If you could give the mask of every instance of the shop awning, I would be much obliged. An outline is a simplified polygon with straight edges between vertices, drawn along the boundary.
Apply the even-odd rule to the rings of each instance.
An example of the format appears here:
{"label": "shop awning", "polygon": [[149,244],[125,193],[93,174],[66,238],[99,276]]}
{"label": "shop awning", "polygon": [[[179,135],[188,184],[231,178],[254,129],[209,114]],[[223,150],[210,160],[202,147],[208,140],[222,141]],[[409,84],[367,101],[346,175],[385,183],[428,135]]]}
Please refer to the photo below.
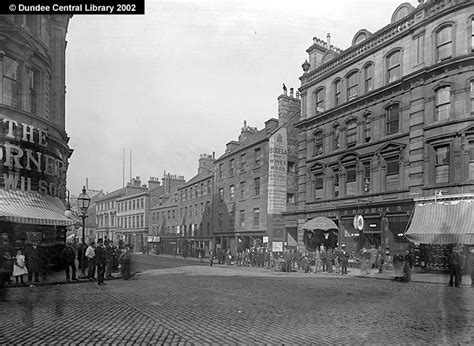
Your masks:
{"label": "shop awning", "polygon": [[62,203],[58,198],[49,196],[44,196],[38,193],[30,192],[6,190],[0,190],[0,220],[24,224],[63,226],[72,225],[77,221],[69,219],[64,216],[64,207]]}
{"label": "shop awning", "polygon": [[326,217],[317,217],[308,221],[303,225],[301,229],[304,230],[321,230],[325,231],[332,230],[338,230],[338,226],[330,219]]}
{"label": "shop awning", "polygon": [[416,204],[412,222],[405,234],[407,238],[416,243],[425,244],[452,244],[456,243],[463,244],[474,244],[474,200],[460,200],[456,201],[449,201],[425,203]]}

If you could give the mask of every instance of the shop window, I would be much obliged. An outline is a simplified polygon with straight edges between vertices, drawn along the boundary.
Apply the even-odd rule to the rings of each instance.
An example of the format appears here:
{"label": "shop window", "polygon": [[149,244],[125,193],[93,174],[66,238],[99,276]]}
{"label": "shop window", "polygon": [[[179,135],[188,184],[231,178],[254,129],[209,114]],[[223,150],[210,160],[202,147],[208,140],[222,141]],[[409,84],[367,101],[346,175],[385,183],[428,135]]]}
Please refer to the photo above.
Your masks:
{"label": "shop window", "polygon": [[401,77],[401,51],[396,51],[387,56],[386,60],[387,70],[387,79],[388,83],[391,83],[396,81],[400,79]]}
{"label": "shop window", "polygon": [[8,57],[4,56],[1,61],[2,75],[1,98],[1,103],[8,106],[19,109],[20,108],[20,104],[21,86],[19,72],[20,71],[18,62]]}
{"label": "shop window", "polygon": [[450,104],[451,90],[450,86],[445,86],[436,90],[435,107],[435,121],[445,120],[449,119],[450,113]]}
{"label": "shop window", "polygon": [[435,183],[438,184],[449,183],[450,165],[450,145],[443,145],[434,148],[436,157],[435,158]]}
{"label": "shop window", "polygon": [[346,195],[348,196],[352,196],[357,195],[357,191],[356,172],[356,168],[355,164],[350,166],[346,167]]}
{"label": "shop window", "polygon": [[260,209],[258,208],[254,208],[253,221],[253,226],[259,226],[260,214]]}
{"label": "shop window", "polygon": [[356,71],[347,76],[346,80],[347,84],[347,100],[349,101],[357,97],[358,95],[358,88],[359,78],[358,71]]}
{"label": "shop window", "polygon": [[348,121],[346,125],[346,141],[347,149],[351,147],[356,146],[357,142],[357,120],[355,119],[351,119],[353,120]]}
{"label": "shop window", "polygon": [[245,227],[245,210],[240,210],[239,215],[239,227]]}
{"label": "shop window", "polygon": [[399,129],[400,118],[399,115],[399,106],[398,104],[394,104],[386,108],[386,134],[388,135],[396,133],[398,133]]}
{"label": "shop window", "polygon": [[453,53],[453,29],[451,25],[445,26],[436,31],[436,61],[439,62],[443,60],[451,58]]}
{"label": "shop window", "polygon": [[323,191],[324,184],[323,173],[317,173],[315,174],[314,175],[314,198],[317,199],[322,199],[324,190]]}
{"label": "shop window", "polygon": [[325,111],[325,90],[326,89],[322,88],[315,91],[315,100],[316,114],[321,113]]}
{"label": "shop window", "polygon": [[323,154],[323,133],[322,131],[318,131],[314,134],[313,141],[314,145],[313,146],[313,156],[318,156]]}
{"label": "shop window", "polygon": [[385,159],[386,163],[386,174],[385,185],[386,191],[392,191],[399,190],[400,186],[400,160],[398,156],[392,156],[394,157],[389,157]]}
{"label": "shop window", "polygon": [[339,79],[334,82],[334,103],[336,107],[342,103],[342,96],[341,92],[342,86],[342,81],[343,80]]}
{"label": "shop window", "polygon": [[372,91],[374,87],[374,64],[370,63],[364,67],[364,87],[365,93],[368,93]]}

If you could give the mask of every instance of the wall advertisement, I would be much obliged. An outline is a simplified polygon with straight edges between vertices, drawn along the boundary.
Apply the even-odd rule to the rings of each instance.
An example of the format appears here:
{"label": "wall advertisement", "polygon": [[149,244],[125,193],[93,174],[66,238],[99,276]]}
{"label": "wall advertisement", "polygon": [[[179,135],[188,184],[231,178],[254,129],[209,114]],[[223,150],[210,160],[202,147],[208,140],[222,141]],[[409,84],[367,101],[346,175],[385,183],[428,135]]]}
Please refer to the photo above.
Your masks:
{"label": "wall advertisement", "polygon": [[286,128],[281,128],[269,138],[269,160],[268,183],[268,206],[267,211],[269,215],[274,214],[279,214],[286,211],[287,183],[287,170],[288,152],[287,133]]}

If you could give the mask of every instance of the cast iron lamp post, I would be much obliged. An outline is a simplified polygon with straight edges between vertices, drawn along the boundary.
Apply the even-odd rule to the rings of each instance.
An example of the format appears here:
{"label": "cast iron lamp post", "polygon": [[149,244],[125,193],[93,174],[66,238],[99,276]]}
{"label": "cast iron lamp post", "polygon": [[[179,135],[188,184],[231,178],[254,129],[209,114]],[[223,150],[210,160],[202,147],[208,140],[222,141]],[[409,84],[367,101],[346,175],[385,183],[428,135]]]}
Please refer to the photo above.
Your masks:
{"label": "cast iron lamp post", "polygon": [[77,198],[78,205],[81,211],[81,214],[79,215],[82,219],[83,223],[82,238],[82,251],[81,272],[82,276],[85,277],[84,267],[85,265],[85,221],[88,216],[87,211],[89,207],[91,199],[90,198],[87,194],[86,192],[85,185],[82,190],[82,192]]}

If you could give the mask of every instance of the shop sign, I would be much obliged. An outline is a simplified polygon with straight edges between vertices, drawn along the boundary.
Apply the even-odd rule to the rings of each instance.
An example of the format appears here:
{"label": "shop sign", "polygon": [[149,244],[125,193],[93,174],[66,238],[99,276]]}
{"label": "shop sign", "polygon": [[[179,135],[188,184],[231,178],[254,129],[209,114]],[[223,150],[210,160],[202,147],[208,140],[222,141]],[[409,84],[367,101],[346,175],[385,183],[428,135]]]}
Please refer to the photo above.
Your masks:
{"label": "shop sign", "polygon": [[283,242],[273,242],[272,245],[272,251],[275,252],[282,252],[283,250]]}
{"label": "shop sign", "polygon": [[355,208],[349,209],[337,209],[329,210],[318,212],[312,212],[308,213],[308,218],[313,218],[321,216],[332,218],[343,217],[348,216],[348,217],[360,215],[364,217],[370,215],[375,215],[395,213],[402,213],[411,211],[414,206],[410,203],[406,203],[404,204],[376,207]]}
{"label": "shop sign", "polygon": [[363,230],[364,226],[364,219],[362,215],[355,215],[353,221],[354,229],[359,230]]}
{"label": "shop sign", "polygon": [[287,180],[288,148],[286,128],[282,128],[269,138],[269,156],[268,179],[268,209],[267,207],[268,214],[278,214],[286,210],[287,186],[286,188]]}
{"label": "shop sign", "polygon": [[0,188],[7,190],[36,191],[43,194],[65,198],[66,180],[67,162],[62,159],[62,155],[57,149],[55,153],[48,139],[48,131],[7,118],[3,118],[0,122],[0,127],[3,127],[4,136],[0,137],[3,143],[0,142]]}

